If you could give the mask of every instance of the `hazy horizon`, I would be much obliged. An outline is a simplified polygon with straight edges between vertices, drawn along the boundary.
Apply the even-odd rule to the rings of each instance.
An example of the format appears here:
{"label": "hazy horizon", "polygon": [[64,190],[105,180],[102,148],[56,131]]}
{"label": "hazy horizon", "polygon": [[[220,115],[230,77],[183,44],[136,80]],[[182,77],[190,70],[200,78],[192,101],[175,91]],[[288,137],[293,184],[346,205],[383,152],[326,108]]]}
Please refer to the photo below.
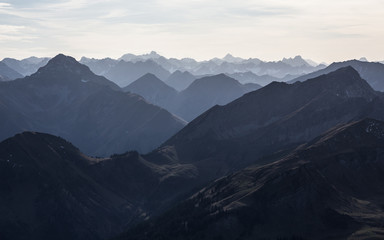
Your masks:
{"label": "hazy horizon", "polygon": [[153,0],[142,2],[115,0],[62,0],[58,1],[46,0],[29,1],[23,0],[0,0],[0,58],[10,57],[20,59],[31,56],[44,57],[52,57],[61,52],[79,59],[83,56],[97,58],[120,58],[124,53],[145,54],[153,50],[168,58],[179,58],[190,57],[201,61],[224,56],[229,53],[236,57],[249,58],[257,58],[267,61],[274,61],[299,55],[306,59],[328,63],[365,57],[370,61],[384,61],[383,51],[384,29],[380,26],[384,19],[384,9],[380,0],[352,1],[309,0],[311,1],[281,0],[269,1],[265,0],[237,2],[233,0],[220,1],[216,0],[207,1],[195,0],[186,1],[176,0],[157,1]]}

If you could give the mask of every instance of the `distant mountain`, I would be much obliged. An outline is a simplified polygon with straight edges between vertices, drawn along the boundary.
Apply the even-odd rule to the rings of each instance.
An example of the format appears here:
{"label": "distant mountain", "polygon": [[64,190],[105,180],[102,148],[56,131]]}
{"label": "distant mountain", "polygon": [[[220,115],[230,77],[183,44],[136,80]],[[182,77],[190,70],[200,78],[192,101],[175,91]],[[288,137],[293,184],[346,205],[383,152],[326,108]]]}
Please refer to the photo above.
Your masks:
{"label": "distant mountain", "polygon": [[[305,59],[306,62],[310,65],[314,67],[318,66],[319,64],[316,62],[310,59]],[[324,65],[326,65],[325,63]]]}
{"label": "distant mountain", "polygon": [[172,87],[178,91],[181,91],[188,87],[195,79],[196,81],[196,77],[187,71],[182,72],[178,70],[174,72],[165,80],[165,83]]}
{"label": "distant mountain", "polygon": [[[169,194],[175,187],[179,188],[183,185],[188,185],[191,177],[196,173],[193,167],[164,164],[160,166],[145,160],[136,152],[132,152],[107,158],[92,158],[85,155],[64,139],[46,134],[31,132],[24,132],[6,140],[0,143],[0,236],[2,240],[25,239],[37,240],[44,239],[73,240],[88,239],[106,239],[118,234],[125,228],[145,219],[159,209],[169,201],[174,201]],[[178,174],[177,183],[169,172]]]}
{"label": "distant mountain", "polygon": [[238,63],[244,61],[245,59],[239,57],[235,57],[232,55],[228,53],[224,58],[221,59],[226,62]]}
{"label": "distant mountain", "polygon": [[283,58],[282,62],[287,64],[293,67],[309,66],[313,66],[311,65],[305,60],[300,56],[299,55],[292,58]]}
{"label": "distant mountain", "polygon": [[103,75],[105,74],[118,63],[118,61],[110,58],[100,59],[92,59],[84,57],[83,56],[79,62],[87,66],[91,69],[91,71],[98,75]]}
{"label": "distant mountain", "polygon": [[[215,75],[223,73],[228,74],[251,72],[258,75],[269,75],[278,78],[283,78],[288,75],[297,75],[295,76],[306,74],[324,68],[324,65],[319,65],[309,60],[307,61],[298,56],[294,58],[284,59],[282,61],[272,62],[266,62],[256,58],[244,59],[227,54],[224,58],[216,58],[206,61],[197,61],[193,59],[183,58],[185,59],[166,58],[153,51],[151,53],[142,55],[126,54],[122,56],[119,60],[122,60],[134,63],[142,61],[153,61],[169,72],[181,71],[182,72],[187,71],[196,76],[199,75]],[[160,76],[156,74],[160,79],[165,80]]]}
{"label": "distant mountain", "polygon": [[125,54],[117,60],[123,60],[127,62],[137,61],[141,61],[157,59],[161,57],[163,57],[156,52],[154,51],[149,52],[151,53],[140,55],[129,54]]}
{"label": "distant mountain", "polygon": [[4,63],[2,62],[0,62],[0,81],[7,81],[12,80],[23,77],[21,74],[14,70]]}
{"label": "distant mountain", "polygon": [[104,75],[104,76],[117,84],[122,87],[124,87],[136,80],[140,77],[147,73],[151,73],[155,75],[162,80],[167,79],[170,75],[170,73],[152,60],[148,60],[144,62],[138,61],[140,62],[126,62],[121,60],[114,66],[109,69]]}
{"label": "distant mountain", "polygon": [[255,84],[249,84],[241,85],[238,81],[223,74],[205,77],[197,79],[184,90],[179,92],[172,88],[152,74],[146,74],[123,89],[123,90],[138,94],[143,97],[149,102],[162,107],[174,114],[187,121],[191,121],[196,117],[216,104],[223,105],[232,101],[246,93],[259,89],[262,86]]}
{"label": "distant mountain", "polygon": [[358,60],[364,62],[368,62],[367,58],[366,57],[362,57]]}
{"label": "distant mountain", "polygon": [[146,74],[127,86],[127,87],[123,88],[123,91],[137,94],[145,98],[149,102],[156,105],[164,108],[168,108],[169,106],[173,105],[178,93],[176,90],[169,86],[161,80],[151,73]]}
{"label": "distant mountain", "polygon": [[304,81],[308,79],[314,78],[330,72],[334,71],[339,68],[349,66],[353,67],[361,76],[364,79],[372,86],[372,88],[378,91],[384,91],[384,64],[371,62],[364,62],[356,60],[349,60],[351,61],[339,62],[333,63],[324,69],[302,76],[294,79],[289,82],[291,83],[299,81]]}
{"label": "distant mountain", "polygon": [[384,122],[371,119],[366,119],[336,127],[274,163],[260,167],[251,167],[218,180],[198,192],[186,201],[154,220],[140,225],[117,239],[192,239],[334,239],[346,239],[352,236],[361,239],[383,239],[382,223],[384,196],[382,187],[384,183]]}
{"label": "distant mountain", "polygon": [[215,105],[224,105],[232,101],[246,93],[262,87],[258,85],[251,85],[245,86],[239,83],[238,81],[223,74],[213,76],[205,77],[196,80],[187,88],[181,92],[179,94],[174,106],[170,108],[170,111],[181,117],[187,121],[190,121],[208,109]]}
{"label": "distant mountain", "polygon": [[0,141],[15,134],[27,130],[44,132],[64,137],[80,147],[83,152],[93,155],[104,156],[133,149],[143,152],[152,150],[183,127],[185,123],[162,108],[149,104],[141,97],[135,94],[123,93],[119,87],[105,78],[92,73],[87,66],[80,64],[73,58],[62,55],[58,55],[45,66],[29,77],[9,82],[0,83],[0,115],[5,117],[0,118]]}
{"label": "distant mountain", "polygon": [[239,73],[227,74],[227,75],[237,80],[242,83],[254,83],[264,86],[274,81],[284,81],[283,79],[274,77],[273,76],[265,75],[260,76],[255,74],[251,72],[237,72]]}
{"label": "distant mountain", "polygon": [[30,57],[22,60],[18,60],[11,58],[6,58],[1,61],[13,69],[24,76],[26,76],[30,75],[34,73],[41,67],[45,66],[50,59],[51,58],[44,58]]}
{"label": "distant mountain", "polygon": [[[187,86],[186,82],[180,86],[174,85],[173,81],[177,81],[176,76],[180,75],[180,72],[187,72],[195,76],[217,75],[223,73],[234,77],[240,81],[247,79],[247,84],[250,80],[259,80],[252,82],[258,84],[265,85],[273,81],[288,81],[299,76],[304,75],[327,67],[309,60],[304,60],[300,55],[293,58],[284,58],[283,60],[274,62],[268,62],[255,58],[244,59],[232,56],[231,54],[227,54],[224,58],[216,58],[206,61],[199,61],[189,58],[178,59],[174,58],[166,58],[153,51],[151,53],[142,55],[126,54],[117,60],[111,59],[90,59],[83,57],[80,62],[90,67],[90,69],[96,73],[104,76],[118,84],[119,86],[124,87],[138,78],[147,73],[155,74],[159,78],[165,82],[170,77],[170,85],[180,91]],[[175,77],[171,76],[170,73],[176,73]],[[192,79],[189,75],[187,83]],[[255,75],[250,79],[250,73]]]}

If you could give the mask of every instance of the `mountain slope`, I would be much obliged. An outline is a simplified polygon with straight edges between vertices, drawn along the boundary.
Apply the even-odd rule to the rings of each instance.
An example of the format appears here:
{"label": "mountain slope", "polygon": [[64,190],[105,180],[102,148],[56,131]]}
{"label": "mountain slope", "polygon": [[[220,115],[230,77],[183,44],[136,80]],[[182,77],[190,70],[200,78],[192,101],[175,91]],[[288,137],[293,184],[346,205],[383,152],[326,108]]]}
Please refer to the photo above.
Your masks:
{"label": "mountain slope", "polygon": [[212,178],[213,173],[217,177],[253,163],[263,163],[269,160],[261,158],[277,151],[288,150],[315,137],[335,125],[367,117],[372,117],[383,120],[384,112],[384,104],[382,94],[374,91],[358,74],[353,68],[347,67],[308,81],[291,85],[284,83],[273,83],[261,89],[247,94],[224,106],[215,106],[198,117],[167,141],[163,145],[158,152],[151,153],[161,155],[162,149],[173,149],[178,161],[186,163],[194,163],[201,169],[215,169],[211,171],[202,170],[202,174],[206,174],[207,178]]}
{"label": "mountain slope", "polygon": [[128,85],[142,76],[148,73],[152,73],[162,80],[167,79],[170,75],[170,73],[152,60],[143,61],[135,62],[126,62],[122,60],[112,67],[103,75],[120,86],[120,87],[124,87]]}
{"label": "mountain slope", "polygon": [[297,81],[305,81],[305,80],[317,77],[321,75],[329,73],[343,67],[351,66],[359,73],[361,77],[367,81],[372,87],[374,89],[378,91],[384,91],[384,64],[371,62],[366,62],[355,60],[349,60],[351,61],[339,62],[333,63],[324,69],[305,75],[295,79],[291,80],[290,83],[293,83]]}
{"label": "mountain slope", "polygon": [[196,80],[196,77],[190,73],[186,71],[182,72],[178,70],[174,72],[165,80],[166,81],[164,82],[178,91],[181,91],[185,89],[195,80]]}
{"label": "mountain slope", "polygon": [[378,239],[384,238],[384,232],[382,228],[384,193],[382,186],[384,182],[384,122],[370,119],[360,121],[336,127],[311,142],[272,164],[259,167],[251,167],[218,180],[198,192],[186,201],[155,220],[140,225],[117,239],[280,239]]}
{"label": "mountain slope", "polygon": [[155,75],[148,73],[138,79],[123,89],[123,91],[137,94],[145,98],[149,102],[161,107],[166,108],[173,104],[178,93],[177,91],[159,79]]}
{"label": "mountain slope", "polygon": [[30,75],[34,73],[41,67],[45,66],[50,59],[51,58],[44,58],[30,57],[22,60],[18,60],[11,58],[6,58],[1,61],[10,67],[13,69],[24,76]]}
{"label": "mountain slope", "polygon": [[229,77],[224,74],[221,74],[213,76],[205,77],[196,80],[187,88],[179,94],[176,106],[170,111],[188,121],[192,120],[196,117],[216,104],[223,105],[228,103],[248,92],[257,89],[258,86],[244,86],[234,79]]}
{"label": "mountain slope", "polygon": [[12,80],[23,77],[22,75],[5,64],[6,63],[0,62],[0,79],[3,79],[1,81],[7,81]]}
{"label": "mountain slope", "polygon": [[[105,239],[119,233],[126,227],[146,218],[168,201],[173,200],[167,193],[176,186],[188,184],[189,178],[193,175],[194,169],[187,166],[165,165],[160,166],[146,161],[136,152],[131,152],[109,158],[92,158],[85,155],[64,139],[46,134],[31,132],[24,132],[6,140],[0,143],[0,238],[4,240],[13,239]],[[179,173],[177,183],[168,173]]]}
{"label": "mountain slope", "polygon": [[0,112],[4,117],[0,119],[1,124],[0,139],[2,140],[19,132],[27,130],[44,132],[64,137],[76,145],[87,154],[104,156],[133,149],[143,152],[152,150],[184,126],[184,122],[159,107],[149,104],[139,96],[134,94],[123,93],[117,85],[100,76],[95,75],[84,65],[78,63],[74,58],[58,55],[45,66],[29,77],[10,82],[2,82],[0,89]]}
{"label": "mountain slope", "polygon": [[[100,239],[120,230],[117,226],[122,225],[124,211],[129,212],[129,202],[104,188],[84,174],[82,169],[91,164],[96,163],[97,159],[91,159],[84,156],[74,147],[63,139],[45,134],[27,132],[6,140],[0,144],[0,155],[1,189],[0,200],[1,204],[0,231],[0,239]],[[121,216],[115,213],[122,212]]]}

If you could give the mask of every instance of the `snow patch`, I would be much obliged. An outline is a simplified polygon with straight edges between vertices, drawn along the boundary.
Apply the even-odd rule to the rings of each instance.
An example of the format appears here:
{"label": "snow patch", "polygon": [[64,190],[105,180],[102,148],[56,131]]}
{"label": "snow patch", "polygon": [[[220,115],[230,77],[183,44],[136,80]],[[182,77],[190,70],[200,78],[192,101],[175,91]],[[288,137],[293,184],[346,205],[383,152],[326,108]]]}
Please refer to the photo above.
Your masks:
{"label": "snow patch", "polygon": [[84,83],[89,82],[89,80],[85,80],[83,79],[80,81]]}

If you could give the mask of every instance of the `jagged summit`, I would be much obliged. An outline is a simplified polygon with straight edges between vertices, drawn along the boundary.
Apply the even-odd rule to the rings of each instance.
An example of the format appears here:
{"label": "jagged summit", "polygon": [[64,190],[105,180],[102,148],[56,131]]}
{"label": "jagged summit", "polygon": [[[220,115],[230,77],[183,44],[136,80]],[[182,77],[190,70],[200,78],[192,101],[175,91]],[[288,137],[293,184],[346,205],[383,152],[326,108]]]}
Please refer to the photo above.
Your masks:
{"label": "jagged summit", "polygon": [[293,58],[283,58],[282,62],[287,64],[293,67],[310,66],[310,64],[299,55],[298,55]]}

